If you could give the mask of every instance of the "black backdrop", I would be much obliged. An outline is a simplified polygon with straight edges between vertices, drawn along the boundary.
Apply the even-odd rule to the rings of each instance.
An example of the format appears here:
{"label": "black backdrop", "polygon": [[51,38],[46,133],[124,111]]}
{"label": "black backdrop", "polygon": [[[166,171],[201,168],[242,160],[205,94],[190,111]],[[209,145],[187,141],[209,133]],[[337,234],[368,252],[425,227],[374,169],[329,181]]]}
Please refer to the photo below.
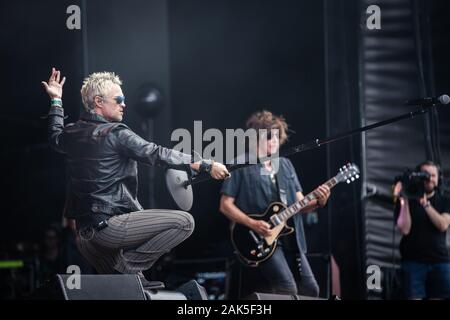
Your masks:
{"label": "black backdrop", "polygon": [[[18,1],[0,3],[0,68],[2,75],[3,110],[0,116],[1,158],[2,221],[0,225],[0,251],[9,251],[17,241],[33,242],[39,240],[42,230],[51,222],[61,220],[65,189],[64,157],[49,150],[46,140],[46,122],[39,117],[47,112],[48,100],[39,83],[48,77],[51,66],[59,67],[68,78],[64,94],[65,108],[71,122],[77,119],[81,105],[79,91],[83,77],[88,73],[101,70],[115,71],[123,77],[128,108],[124,121],[140,134],[160,144],[170,145],[170,133],[176,128],[192,129],[194,120],[202,120],[204,129],[242,128],[247,116],[255,110],[266,108],[285,116],[294,131],[287,147],[357,127],[361,124],[359,89],[361,76],[358,62],[360,51],[358,36],[362,27],[361,18],[365,16],[365,4],[360,1],[301,1],[287,0],[277,1],[135,0],[127,2],[99,0],[95,1]],[[331,250],[341,268],[342,294],[344,298],[364,297],[362,250],[364,234],[361,227],[360,184],[350,186],[339,186],[333,193],[329,206],[319,213],[319,223],[306,228],[310,252],[327,253]],[[223,254],[228,241],[227,222],[218,211],[220,182],[209,182],[195,186],[195,203],[191,212],[196,219],[197,225],[195,234],[175,251],[178,258],[211,257]],[[361,141],[359,136],[328,146],[291,157],[306,192],[311,190],[331,175],[346,161],[361,163]],[[433,0],[431,29],[436,93],[445,93],[450,83],[448,75],[449,29],[445,1]],[[149,136],[145,122],[134,110],[138,86],[150,81],[160,88],[164,98],[164,109],[155,119],[153,134]],[[167,207],[171,204],[164,186],[162,172],[156,171],[154,187],[155,202],[149,200],[148,166],[140,169],[140,199],[145,207]],[[67,7],[72,4],[81,5],[83,17],[82,30],[69,30],[65,27]],[[443,163],[448,162],[448,122],[441,118],[442,156]]]}
{"label": "black backdrop", "polygon": [[[185,1],[171,1],[170,5],[171,57],[171,88],[173,123],[176,128],[186,128],[193,133],[193,120],[203,120],[203,129],[217,128],[224,132],[226,128],[243,128],[247,117],[253,112],[264,108],[285,116],[293,131],[287,147],[325,135],[324,57],[323,48],[323,4],[319,2],[306,4],[298,1],[264,1],[228,2],[196,1],[194,5]],[[218,231],[213,234],[197,232],[192,239],[192,246],[197,238],[204,246],[227,237],[227,223],[218,211],[220,183],[211,182],[195,186],[195,203],[192,211],[196,214],[198,231],[207,226]],[[326,156],[324,149],[302,154],[291,158],[298,171],[306,192],[326,179]]]}
{"label": "black backdrop", "polygon": [[[8,167],[2,180],[5,202],[5,217],[3,241],[33,240],[50,220],[59,220],[64,198],[65,182],[63,157],[49,150],[46,144],[46,122],[39,118],[47,112],[47,99],[39,83],[48,77],[48,70],[53,66],[60,68],[67,77],[64,94],[65,108],[71,122],[77,119],[81,106],[79,90],[83,76],[87,73],[99,70],[113,70],[122,76],[127,97],[128,110],[125,122],[142,135],[146,135],[144,122],[133,109],[137,89],[141,83],[154,82],[161,88],[165,99],[164,111],[156,118],[154,141],[170,146],[169,135],[174,128],[183,127],[190,130],[194,120],[202,120],[204,129],[215,127],[219,129],[242,127],[247,116],[253,111],[266,108],[285,116],[294,132],[289,142],[289,146],[325,135],[324,103],[323,3],[304,4],[294,1],[272,2],[223,2],[195,1],[188,4],[182,1],[135,1],[133,6],[114,2],[42,2],[38,4],[26,1],[2,4],[2,68],[5,80],[3,89],[5,102],[9,107],[2,114],[5,125],[1,127],[3,167]],[[299,171],[305,190],[310,190],[326,178],[324,149],[296,156],[293,160]],[[220,220],[217,205],[219,184],[212,182],[196,187],[196,200],[193,212],[200,219],[208,214],[208,220]],[[65,29],[66,9],[70,4],[79,4],[84,14],[82,30]],[[168,204],[164,188],[157,188],[156,206]],[[144,173],[140,186],[141,201],[149,207]]]}

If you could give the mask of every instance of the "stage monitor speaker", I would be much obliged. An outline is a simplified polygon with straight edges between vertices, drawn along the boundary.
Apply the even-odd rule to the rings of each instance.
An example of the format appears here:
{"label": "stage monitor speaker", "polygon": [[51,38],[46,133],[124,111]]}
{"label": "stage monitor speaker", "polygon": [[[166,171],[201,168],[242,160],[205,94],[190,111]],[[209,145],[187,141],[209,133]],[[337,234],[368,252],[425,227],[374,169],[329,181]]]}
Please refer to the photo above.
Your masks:
{"label": "stage monitor speaker", "polygon": [[147,300],[146,296],[143,289],[142,284],[138,276],[133,274],[113,275],[79,275],[79,284],[75,280],[72,282],[74,275],[70,274],[58,274],[36,291],[33,298],[37,299],[76,300]]}
{"label": "stage monitor speaker", "polygon": [[188,300],[188,298],[183,294],[179,292],[168,291],[164,290],[144,290],[147,300]]}
{"label": "stage monitor speaker", "polygon": [[295,295],[285,295],[277,294],[261,293],[255,292],[248,296],[246,300],[326,300],[326,299],[314,297]]}
{"label": "stage monitor speaker", "polygon": [[208,296],[206,291],[204,287],[198,284],[196,280],[192,280],[177,288],[176,291],[181,293],[185,295],[186,296],[188,300],[208,300]]}

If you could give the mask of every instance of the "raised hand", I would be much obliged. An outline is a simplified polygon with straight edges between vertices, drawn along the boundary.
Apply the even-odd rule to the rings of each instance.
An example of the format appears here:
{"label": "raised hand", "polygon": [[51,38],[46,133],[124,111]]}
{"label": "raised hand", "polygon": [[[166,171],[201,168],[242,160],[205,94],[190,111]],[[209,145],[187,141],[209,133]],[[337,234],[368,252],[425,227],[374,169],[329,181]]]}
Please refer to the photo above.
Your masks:
{"label": "raised hand", "polygon": [[57,98],[61,99],[62,97],[63,90],[62,89],[66,79],[64,76],[61,81],[60,79],[60,75],[61,77],[60,71],[55,69],[56,68],[52,68],[52,72],[48,81],[48,83],[44,81],[41,82],[44,88],[50,97],[51,99],[56,98]]}

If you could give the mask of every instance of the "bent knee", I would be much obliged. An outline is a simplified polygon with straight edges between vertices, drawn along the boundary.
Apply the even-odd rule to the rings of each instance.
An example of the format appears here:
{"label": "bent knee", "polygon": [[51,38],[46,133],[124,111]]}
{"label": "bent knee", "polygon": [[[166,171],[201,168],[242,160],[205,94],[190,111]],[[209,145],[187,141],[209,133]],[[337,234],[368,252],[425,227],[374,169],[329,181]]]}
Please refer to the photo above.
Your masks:
{"label": "bent knee", "polygon": [[178,226],[179,228],[185,230],[190,232],[188,233],[192,233],[195,227],[195,221],[192,215],[186,212],[182,211],[177,211],[178,219]]}

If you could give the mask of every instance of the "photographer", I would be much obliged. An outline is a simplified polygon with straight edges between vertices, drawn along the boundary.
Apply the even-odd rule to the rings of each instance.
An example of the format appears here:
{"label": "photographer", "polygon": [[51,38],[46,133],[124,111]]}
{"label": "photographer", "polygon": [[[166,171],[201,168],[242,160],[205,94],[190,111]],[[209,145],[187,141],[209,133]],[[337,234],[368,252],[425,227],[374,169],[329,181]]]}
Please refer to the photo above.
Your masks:
{"label": "photographer", "polygon": [[439,167],[431,161],[426,161],[418,165],[417,170],[426,173],[430,176],[421,181],[420,188],[422,183],[424,187],[419,195],[413,197],[406,189],[410,186],[405,186],[406,180],[398,181],[394,188],[394,196],[398,198],[395,211],[397,216],[396,225],[403,235],[400,245],[400,250],[402,262],[403,283],[405,298],[410,299],[421,299],[425,298],[440,299],[450,299],[450,262],[449,255],[446,245],[446,232],[450,224],[450,200],[439,193],[438,189],[439,179]]}

